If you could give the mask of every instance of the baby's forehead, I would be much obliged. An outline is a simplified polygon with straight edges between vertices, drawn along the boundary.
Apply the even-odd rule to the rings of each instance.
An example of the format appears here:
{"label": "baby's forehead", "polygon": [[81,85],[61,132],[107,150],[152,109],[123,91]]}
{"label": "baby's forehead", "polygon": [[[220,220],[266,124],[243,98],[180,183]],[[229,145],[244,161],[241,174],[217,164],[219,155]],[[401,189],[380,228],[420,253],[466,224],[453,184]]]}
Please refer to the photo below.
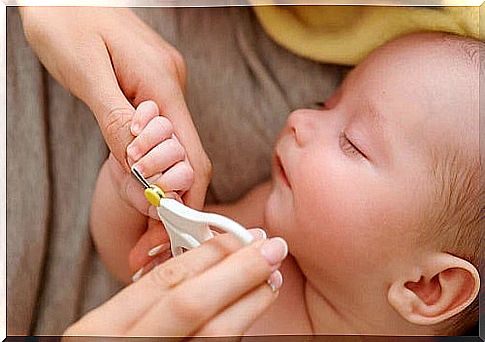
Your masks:
{"label": "baby's forehead", "polygon": [[358,98],[360,103],[372,103],[385,121],[396,123],[398,129],[402,130],[408,128],[418,135],[423,135],[440,132],[442,138],[451,133],[456,134],[476,131],[479,115],[479,78],[478,43],[473,40],[438,34],[410,35],[379,49],[354,70],[349,77],[347,92],[352,93],[350,97]]}

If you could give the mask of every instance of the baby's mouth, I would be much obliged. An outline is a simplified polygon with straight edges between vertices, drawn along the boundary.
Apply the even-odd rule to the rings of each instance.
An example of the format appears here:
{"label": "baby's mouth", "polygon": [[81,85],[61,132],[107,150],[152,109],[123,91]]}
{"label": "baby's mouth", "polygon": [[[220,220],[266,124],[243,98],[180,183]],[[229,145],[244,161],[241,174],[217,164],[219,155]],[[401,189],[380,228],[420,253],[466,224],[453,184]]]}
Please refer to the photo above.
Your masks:
{"label": "baby's mouth", "polygon": [[282,180],[284,184],[291,188],[289,181],[284,168],[281,160],[278,154],[276,154],[275,159],[276,159],[276,163],[277,173],[278,175]]}

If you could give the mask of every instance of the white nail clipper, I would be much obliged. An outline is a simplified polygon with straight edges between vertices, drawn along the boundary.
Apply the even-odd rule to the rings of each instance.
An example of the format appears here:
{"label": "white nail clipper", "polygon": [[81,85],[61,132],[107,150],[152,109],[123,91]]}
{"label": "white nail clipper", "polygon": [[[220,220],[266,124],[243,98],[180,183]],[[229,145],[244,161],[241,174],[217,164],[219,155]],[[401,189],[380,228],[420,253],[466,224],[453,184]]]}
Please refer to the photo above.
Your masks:
{"label": "white nail clipper", "polygon": [[158,187],[148,182],[140,173],[136,168],[132,167],[132,172],[137,179],[142,183],[145,189],[144,193],[147,200],[157,208],[158,215],[165,227],[170,239],[172,255],[175,256],[180,255],[184,249],[192,249],[214,236],[208,226],[211,226],[232,234],[237,238],[245,245],[249,244],[253,239],[251,234],[242,226],[238,223],[224,216],[218,214],[201,212],[188,207],[174,199],[166,197],[163,191]]}

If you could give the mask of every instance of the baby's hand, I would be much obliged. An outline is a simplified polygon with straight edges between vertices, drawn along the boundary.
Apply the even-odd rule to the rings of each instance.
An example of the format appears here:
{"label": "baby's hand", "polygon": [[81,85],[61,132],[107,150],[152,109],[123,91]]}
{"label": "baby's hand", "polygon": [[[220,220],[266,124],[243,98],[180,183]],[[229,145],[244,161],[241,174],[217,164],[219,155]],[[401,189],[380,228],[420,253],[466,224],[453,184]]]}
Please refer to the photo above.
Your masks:
{"label": "baby's hand", "polygon": [[185,150],[174,134],[174,130],[171,122],[165,116],[160,116],[158,106],[152,101],[145,101],[138,106],[133,117],[131,125],[131,132],[136,137],[127,148],[128,163],[136,168],[149,182],[158,186],[169,196],[180,199],[193,183],[193,170],[187,158]]}

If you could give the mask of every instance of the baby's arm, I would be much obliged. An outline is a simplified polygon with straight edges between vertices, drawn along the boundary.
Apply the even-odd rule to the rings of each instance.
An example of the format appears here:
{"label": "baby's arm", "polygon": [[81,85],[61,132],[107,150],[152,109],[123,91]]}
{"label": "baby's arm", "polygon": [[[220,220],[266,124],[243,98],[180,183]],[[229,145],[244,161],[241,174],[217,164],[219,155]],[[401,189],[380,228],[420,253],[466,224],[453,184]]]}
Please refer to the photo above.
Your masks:
{"label": "baby's arm", "polygon": [[98,252],[102,260],[106,266],[116,277],[124,282],[129,282],[131,276],[129,266],[129,257],[130,251],[146,230],[148,217],[142,214],[121,197],[121,185],[127,181],[123,180],[125,172],[114,158],[110,155],[100,170],[92,203],[90,222],[91,233]]}
{"label": "baby's arm", "polygon": [[[150,207],[143,195],[141,184],[123,169],[116,159],[110,156],[100,171],[91,209],[91,232],[99,254],[110,271],[124,282],[129,282],[133,273],[144,265],[162,257],[166,260],[170,255],[169,250],[168,237],[160,221],[148,217],[158,218],[154,207]],[[132,127],[137,124],[140,129],[131,130],[136,137],[127,149],[128,160],[152,183],[165,190],[167,195],[178,198],[191,186],[193,181],[191,168],[186,158],[185,151],[173,134],[173,128],[169,120],[159,115],[158,108],[153,102],[148,101],[139,105],[132,121]],[[135,246],[148,250],[142,255],[131,252]],[[147,252],[155,248],[156,254]]]}

